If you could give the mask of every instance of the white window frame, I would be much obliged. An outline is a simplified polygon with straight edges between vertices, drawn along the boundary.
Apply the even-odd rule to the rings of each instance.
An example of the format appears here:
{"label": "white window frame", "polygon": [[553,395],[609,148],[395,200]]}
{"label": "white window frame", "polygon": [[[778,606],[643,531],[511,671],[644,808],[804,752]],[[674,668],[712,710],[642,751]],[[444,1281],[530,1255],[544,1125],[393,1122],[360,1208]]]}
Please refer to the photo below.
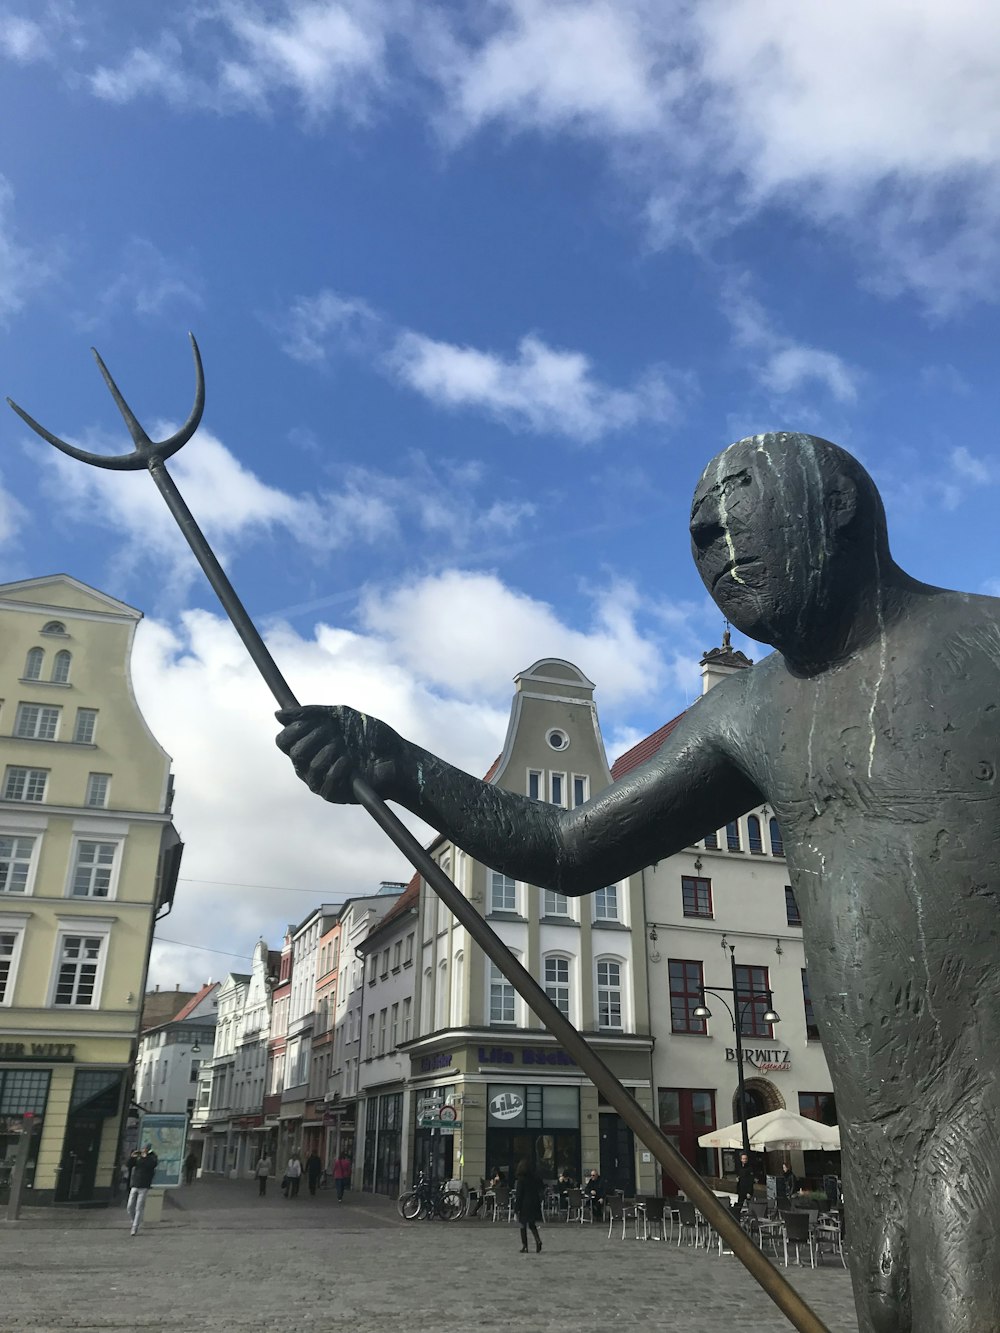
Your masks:
{"label": "white window frame", "polygon": [[[23,701],[18,703],[16,711],[13,734],[15,738],[50,741],[58,740],[62,710],[60,706]],[[30,717],[30,725],[25,724]]]}
{"label": "white window frame", "polygon": [[549,771],[549,802],[562,808],[566,808],[567,798],[567,776],[565,772],[557,771]]}
{"label": "white window frame", "polygon": [[[4,801],[22,802],[29,804],[44,804],[48,788],[48,780],[51,770],[46,768],[38,768],[22,765],[8,765],[5,771],[3,790],[3,797]],[[12,774],[22,772],[25,776],[21,795],[8,795]],[[42,775],[41,795],[37,800],[27,795],[27,791],[33,784],[37,786],[38,775]]]}
{"label": "white window frame", "polygon": [[[542,961],[542,983],[546,994],[567,1019],[572,1020],[573,980],[573,959],[564,953],[550,953],[545,955]],[[565,981],[558,976],[549,978],[549,964],[565,965]],[[565,990],[565,1008],[561,1005],[558,992]]]}
{"label": "white window frame", "polygon": [[[115,918],[101,918],[82,914],[77,916],[60,915],[57,919],[59,926],[56,937],[52,973],[48,995],[47,1007],[60,1011],[71,1012],[86,1009],[100,1009],[111,933]],[[57,1005],[55,1001],[61,967],[64,942],[69,937],[100,937],[101,945],[94,982],[93,996],[90,1005]]]}
{"label": "white window frame", "polygon": [[[516,913],[518,909],[517,881],[512,877],[491,869],[489,873],[489,912],[511,912]],[[498,888],[499,881],[499,892],[503,897],[503,905],[497,906]],[[505,905],[509,895],[512,899],[512,906]]]}
{"label": "white window frame", "polygon": [[571,777],[572,796],[574,808],[586,803],[589,798],[590,780],[588,775],[574,773]]}
{"label": "white window frame", "polygon": [[[75,820],[73,826],[66,882],[64,888],[64,898],[79,902],[111,902],[117,899],[121,868],[124,857],[124,845],[128,831],[127,825],[94,820]],[[74,894],[73,889],[82,843],[96,843],[115,844],[115,849],[107,895],[101,896]]]}
{"label": "white window frame", "polygon": [[21,679],[27,681],[41,681],[45,652],[41,647],[35,646],[28,650],[25,661],[24,672]]}
{"label": "white window frame", "polygon": [[[74,720],[73,743],[90,745],[95,744],[96,731],[99,717],[99,710],[91,708],[79,707]],[[80,736],[81,724],[81,717],[90,718],[90,735],[85,739]]]}
{"label": "white window frame", "polygon": [[537,800],[542,800],[545,788],[545,775],[543,770],[533,769],[528,769],[527,774],[525,791],[530,799]]}
{"label": "white window frame", "polygon": [[19,969],[23,940],[29,919],[28,915],[4,914],[0,918],[0,934],[13,934],[14,938],[7,978],[3,993],[0,997],[0,1008],[12,1007]]}
{"label": "white window frame", "polygon": [[[68,684],[72,665],[72,654],[66,649],[61,649],[54,654],[50,682],[54,684]],[[62,670],[64,674],[58,674]]]}
{"label": "white window frame", "polygon": [[[622,900],[621,887],[618,883],[608,885],[594,893],[594,911],[593,921],[596,926],[606,922],[622,923]],[[609,914],[606,909],[609,893],[614,893],[614,915]],[[599,910],[603,903],[605,910]],[[602,899],[600,895],[606,895]]]}
{"label": "white window frame", "polygon": [[[84,803],[85,808],[94,809],[104,809],[108,808],[112,775],[107,773],[91,772],[88,776],[85,790]],[[95,780],[103,780],[103,800],[98,802],[91,799],[95,788]]]}
{"label": "white window frame", "polygon": [[31,838],[33,842],[24,891],[13,891],[0,888],[0,899],[13,900],[21,900],[33,895],[45,825],[40,826],[10,822],[0,820],[0,837],[7,837],[12,839]]}
{"label": "white window frame", "polygon": [[545,888],[543,892],[543,915],[547,918],[559,918],[572,919],[569,896]]}
{"label": "white window frame", "polygon": [[[518,1024],[517,1001],[517,993],[511,982],[506,978],[496,964],[490,961],[487,971],[487,1021],[489,1027],[515,1028]],[[496,991],[500,1000],[501,1012],[507,1012],[509,999],[510,1018],[494,1018],[494,995]]]}
{"label": "white window frame", "polygon": [[[625,972],[626,964],[624,960],[615,956],[602,956],[594,959],[594,970],[595,1024],[598,1031],[626,1031],[628,1017],[626,1007],[626,977]],[[617,990],[618,1001],[619,1025],[606,1024],[601,1021],[601,1000],[602,992],[609,994]],[[618,968],[618,985],[602,984],[600,980],[602,966],[613,966]]]}

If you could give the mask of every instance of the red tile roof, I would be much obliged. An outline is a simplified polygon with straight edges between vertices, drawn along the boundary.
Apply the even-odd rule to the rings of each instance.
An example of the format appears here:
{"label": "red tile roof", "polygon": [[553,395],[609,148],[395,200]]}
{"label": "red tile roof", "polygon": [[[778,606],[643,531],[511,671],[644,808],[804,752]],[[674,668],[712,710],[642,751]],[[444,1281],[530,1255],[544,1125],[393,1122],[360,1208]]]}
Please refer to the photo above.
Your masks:
{"label": "red tile roof", "polygon": [[416,872],[397,899],[373,929],[378,931],[386,924],[400,915],[417,902],[419,898],[420,875]]}
{"label": "red tile roof", "polygon": [[685,715],[685,710],[638,743],[619,757],[611,767],[612,779],[617,780],[652,757],[673,731]]}
{"label": "red tile roof", "polygon": [[174,1017],[172,1021],[176,1022],[185,1019],[213,990],[217,988],[218,983],[207,983],[182,1007]]}
{"label": "red tile roof", "polygon": [[498,770],[502,757],[502,753],[494,760],[484,776],[483,781],[489,783]]}

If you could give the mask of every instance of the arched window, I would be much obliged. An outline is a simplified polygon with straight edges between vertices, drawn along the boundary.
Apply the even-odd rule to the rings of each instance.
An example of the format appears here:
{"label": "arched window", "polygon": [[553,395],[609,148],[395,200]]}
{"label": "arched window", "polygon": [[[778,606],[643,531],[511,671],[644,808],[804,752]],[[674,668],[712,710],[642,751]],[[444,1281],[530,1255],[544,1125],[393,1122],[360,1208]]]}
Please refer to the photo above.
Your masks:
{"label": "arched window", "polygon": [[754,815],[750,815],[747,820],[748,832],[748,843],[750,852],[760,854],[764,851],[760,821],[758,817]]}
{"label": "arched window", "polygon": [[423,982],[420,1011],[421,1034],[429,1033],[432,1029],[431,1019],[433,1011],[433,973],[431,967],[426,967],[423,973]]}
{"label": "arched window", "polygon": [[605,958],[596,961],[596,1004],[598,1028],[604,1030],[623,1030],[623,1013],[622,964],[617,960]]}
{"label": "arched window", "polygon": [[34,647],[28,651],[24,672],[24,679],[29,680],[37,680],[41,678],[41,674],[44,657],[44,650],[38,647]]}
{"label": "arched window", "polygon": [[717,833],[713,833],[707,834],[704,840],[705,849],[718,850],[718,838]]}
{"label": "arched window", "polygon": [[56,621],[46,622],[41,632],[45,634],[66,636],[66,631],[65,626],[63,622]]}
{"label": "arched window", "polygon": [[51,678],[52,683],[67,683],[69,679],[71,659],[71,653],[66,650],[61,650],[55,654]]}
{"label": "arched window", "polygon": [[741,850],[740,834],[738,821],[734,821],[726,825],[727,849],[732,852]]}
{"label": "arched window", "polygon": [[515,997],[515,989],[496,965],[491,962],[489,966],[489,1010],[488,1019],[490,1026],[513,1026],[516,1020]]}
{"label": "arched window", "polygon": [[448,986],[448,964],[446,960],[439,963],[438,970],[435,1021],[435,1030],[444,1029],[448,1024],[450,992]]}
{"label": "arched window", "polygon": [[451,991],[451,1024],[454,1028],[463,1026],[464,986],[464,953],[460,951],[455,954],[453,965]]}
{"label": "arched window", "polygon": [[570,1017],[570,961],[567,957],[559,955],[548,955],[543,962],[543,970],[544,988],[547,996],[567,1019]]}
{"label": "arched window", "polygon": [[771,818],[769,822],[769,831],[772,855],[777,856],[784,856],[782,835],[776,818]]}

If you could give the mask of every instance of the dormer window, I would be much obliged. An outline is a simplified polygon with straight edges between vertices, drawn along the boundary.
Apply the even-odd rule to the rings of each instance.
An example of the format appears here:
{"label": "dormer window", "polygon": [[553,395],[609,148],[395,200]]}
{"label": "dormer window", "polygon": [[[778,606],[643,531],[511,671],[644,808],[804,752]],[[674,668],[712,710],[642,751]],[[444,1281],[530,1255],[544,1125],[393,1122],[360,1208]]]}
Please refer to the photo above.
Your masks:
{"label": "dormer window", "polygon": [[59,621],[50,621],[43,626],[42,633],[49,635],[66,636],[67,632],[64,623]]}

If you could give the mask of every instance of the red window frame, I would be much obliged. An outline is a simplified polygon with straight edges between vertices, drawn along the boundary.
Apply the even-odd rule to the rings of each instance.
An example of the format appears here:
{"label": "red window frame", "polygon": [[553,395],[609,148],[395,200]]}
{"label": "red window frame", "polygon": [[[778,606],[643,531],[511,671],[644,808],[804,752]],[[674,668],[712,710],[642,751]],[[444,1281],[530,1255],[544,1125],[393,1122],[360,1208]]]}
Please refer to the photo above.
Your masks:
{"label": "red window frame", "polygon": [[700,1035],[707,1035],[706,1020],[693,1018],[693,1010],[703,1002],[703,963],[699,960],[668,959],[668,983],[670,988],[671,1032]]}
{"label": "red window frame", "polygon": [[682,905],[684,917],[707,919],[714,919],[711,878],[682,875]]}
{"label": "red window frame", "polygon": [[741,1035],[773,1039],[773,1025],[762,1020],[769,1007],[769,983],[768,968],[759,966],[736,964],[736,1002],[739,1018]]}

